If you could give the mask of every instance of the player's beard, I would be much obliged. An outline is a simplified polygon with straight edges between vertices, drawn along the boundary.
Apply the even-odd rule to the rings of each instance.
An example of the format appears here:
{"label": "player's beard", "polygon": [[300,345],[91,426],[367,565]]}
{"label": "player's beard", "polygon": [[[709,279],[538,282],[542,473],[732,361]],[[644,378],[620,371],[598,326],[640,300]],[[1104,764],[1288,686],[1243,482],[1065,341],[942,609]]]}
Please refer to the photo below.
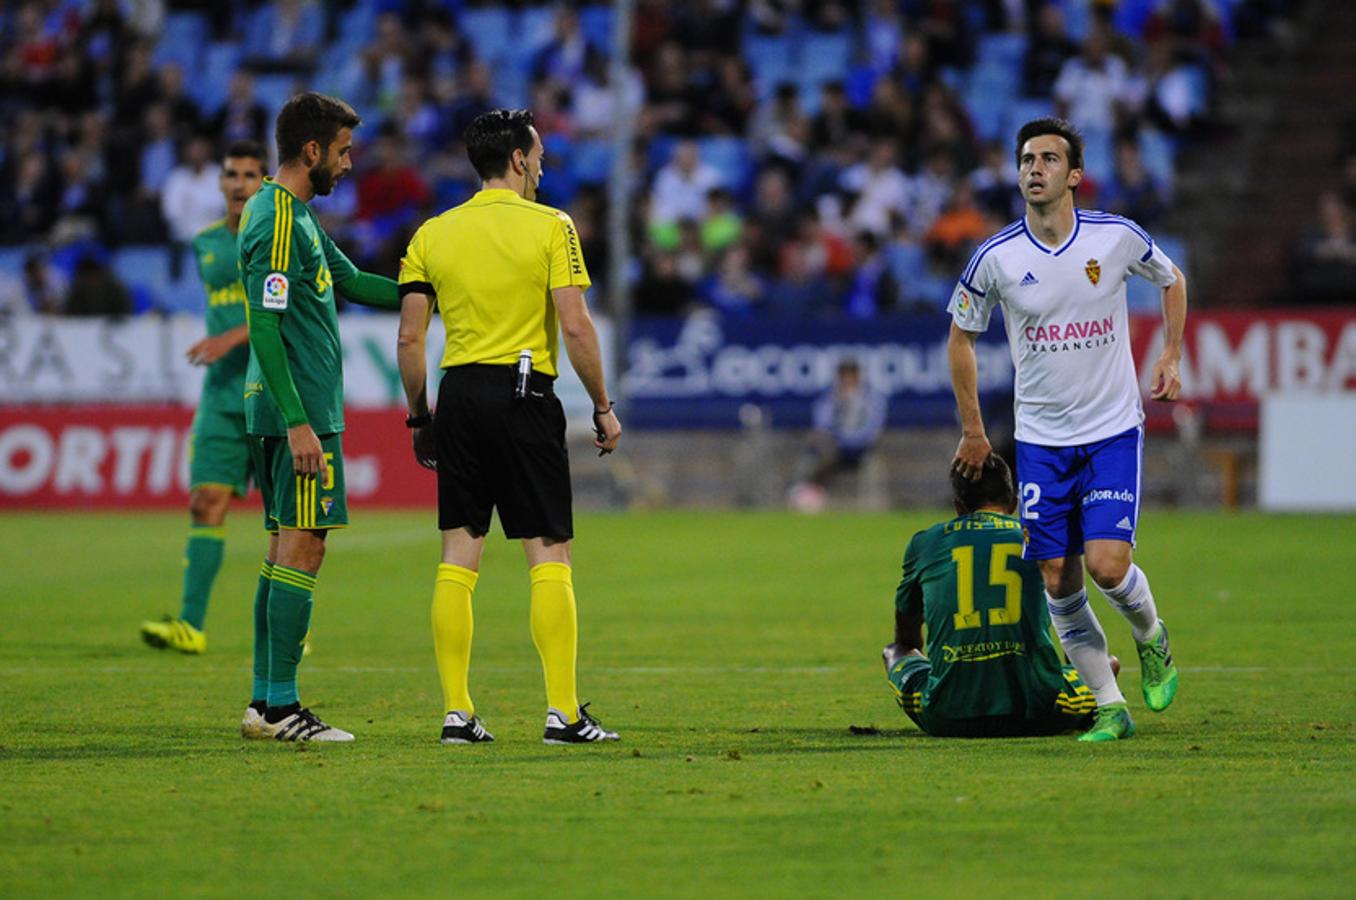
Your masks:
{"label": "player's beard", "polygon": [[329,166],[318,164],[308,171],[308,177],[312,188],[315,194],[321,196],[326,196],[331,193],[337,180],[335,173]]}

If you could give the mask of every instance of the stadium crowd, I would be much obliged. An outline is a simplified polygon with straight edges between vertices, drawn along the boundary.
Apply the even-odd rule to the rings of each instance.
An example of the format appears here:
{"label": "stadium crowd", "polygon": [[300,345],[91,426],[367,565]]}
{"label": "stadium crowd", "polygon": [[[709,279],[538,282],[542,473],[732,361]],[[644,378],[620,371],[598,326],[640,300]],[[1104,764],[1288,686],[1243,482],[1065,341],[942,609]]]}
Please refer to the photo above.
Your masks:
{"label": "stadium crowd", "polygon": [[[1175,154],[1210,130],[1213,97],[1237,40],[1266,34],[1287,6],[1278,0],[699,0],[683,4],[638,0],[624,101],[638,121],[629,167],[635,198],[631,218],[636,254],[628,269],[638,313],[670,314],[707,306],[730,314],[869,317],[886,310],[938,309],[975,242],[1020,213],[1010,140],[1022,120],[1058,110],[1087,134],[1087,175],[1078,202],[1121,213],[1155,229],[1172,205]],[[0,9],[0,109],[6,121],[0,159],[0,310],[77,315],[194,308],[182,300],[193,276],[183,245],[221,213],[216,159],[227,142],[250,137],[271,147],[271,120],[287,96],[308,87],[345,97],[363,116],[354,175],[316,206],[328,231],[365,268],[393,274],[410,232],[426,217],[464,200],[478,185],[458,138],[472,118],[495,105],[529,106],[547,143],[547,168],[540,198],[573,214],[595,280],[608,276],[605,199],[616,110],[608,63],[613,13],[607,5],[483,4],[445,0],[272,0],[228,4],[199,0],[30,0]]]}

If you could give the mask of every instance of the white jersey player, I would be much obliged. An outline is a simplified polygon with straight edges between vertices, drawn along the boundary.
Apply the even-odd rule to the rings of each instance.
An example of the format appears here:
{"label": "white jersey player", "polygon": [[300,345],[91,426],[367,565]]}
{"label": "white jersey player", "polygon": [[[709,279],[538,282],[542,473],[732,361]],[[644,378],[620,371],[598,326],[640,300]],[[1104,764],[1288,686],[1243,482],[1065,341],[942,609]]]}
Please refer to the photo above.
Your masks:
{"label": "white jersey player", "polygon": [[1146,576],[1131,560],[1140,502],[1144,415],[1130,346],[1125,281],[1132,276],[1145,277],[1162,289],[1165,346],[1153,369],[1153,399],[1175,401],[1180,390],[1179,365],[1186,310],[1186,278],[1141,227],[1119,215],[1075,209],[1072,194],[1082,178],[1082,137],[1064,120],[1042,119],[1027,123],[1017,135],[1019,183],[1027,213],[980,246],[962,274],[948,308],[953,320],[947,349],[963,435],[952,467],[974,479],[991,451],[978,403],[975,340],[988,327],[991,311],[1001,304],[1015,369],[1017,464],[1021,515],[1028,537],[1025,556],[1038,562],[1044,579],[1048,605],[1063,648],[1098,700],[1098,719],[1081,740],[1112,740],[1132,736],[1134,725],[1111,670],[1105,634],[1087,601],[1083,568],[1131,625],[1141,661],[1141,688],[1148,708],[1164,710],[1176,695],[1178,675]]}

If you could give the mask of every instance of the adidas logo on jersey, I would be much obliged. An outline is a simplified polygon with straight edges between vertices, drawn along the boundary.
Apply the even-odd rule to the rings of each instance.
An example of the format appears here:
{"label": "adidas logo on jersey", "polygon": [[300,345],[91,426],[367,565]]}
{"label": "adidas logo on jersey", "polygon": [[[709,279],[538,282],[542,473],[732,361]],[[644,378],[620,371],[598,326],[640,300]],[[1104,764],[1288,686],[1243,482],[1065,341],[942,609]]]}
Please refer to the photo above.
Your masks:
{"label": "adidas logo on jersey", "polygon": [[1025,275],[1023,279],[1019,282],[1019,286],[1030,286],[1039,284],[1038,280],[1029,270]]}
{"label": "adidas logo on jersey", "polygon": [[1128,516],[1126,516],[1116,523],[1116,527],[1123,530],[1133,530],[1133,526]]}

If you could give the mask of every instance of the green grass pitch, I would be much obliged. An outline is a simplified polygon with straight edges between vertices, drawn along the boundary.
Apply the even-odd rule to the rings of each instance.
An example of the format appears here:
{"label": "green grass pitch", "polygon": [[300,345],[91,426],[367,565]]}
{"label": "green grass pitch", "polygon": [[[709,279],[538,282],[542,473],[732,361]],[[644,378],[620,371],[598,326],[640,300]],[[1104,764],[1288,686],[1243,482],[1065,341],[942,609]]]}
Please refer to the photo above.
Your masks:
{"label": "green grass pitch", "polygon": [[147,895],[784,896],[875,895],[1350,896],[1356,872],[1356,598],[1352,590],[1354,519],[1147,511],[1137,558],[1152,579],[1184,677],[1176,705],[1158,716],[1143,709],[1128,626],[1097,599],[1141,733],[1113,746],[1054,739],[947,741],[923,737],[894,707],[877,655],[891,635],[891,600],[906,537],[938,516],[924,513],[806,517],[708,512],[580,516],[575,564],[581,628],[580,691],[622,744],[566,749],[541,745],[544,691],[528,628],[526,571],[519,548],[492,535],[476,597],[472,690],[497,743],[480,747],[439,746],[441,711],[427,616],[438,543],[429,513],[358,513],[354,527],[333,536],[315,602],[314,651],[301,668],[302,700],[359,737],[354,745],[301,747],[241,741],[236,728],[248,694],[251,596],[263,545],[254,513],[238,512],[229,524],[227,556],[208,617],[209,654],[195,659],[147,649],[136,638],[139,620],[176,609],[184,515],[0,515],[0,897]]}

